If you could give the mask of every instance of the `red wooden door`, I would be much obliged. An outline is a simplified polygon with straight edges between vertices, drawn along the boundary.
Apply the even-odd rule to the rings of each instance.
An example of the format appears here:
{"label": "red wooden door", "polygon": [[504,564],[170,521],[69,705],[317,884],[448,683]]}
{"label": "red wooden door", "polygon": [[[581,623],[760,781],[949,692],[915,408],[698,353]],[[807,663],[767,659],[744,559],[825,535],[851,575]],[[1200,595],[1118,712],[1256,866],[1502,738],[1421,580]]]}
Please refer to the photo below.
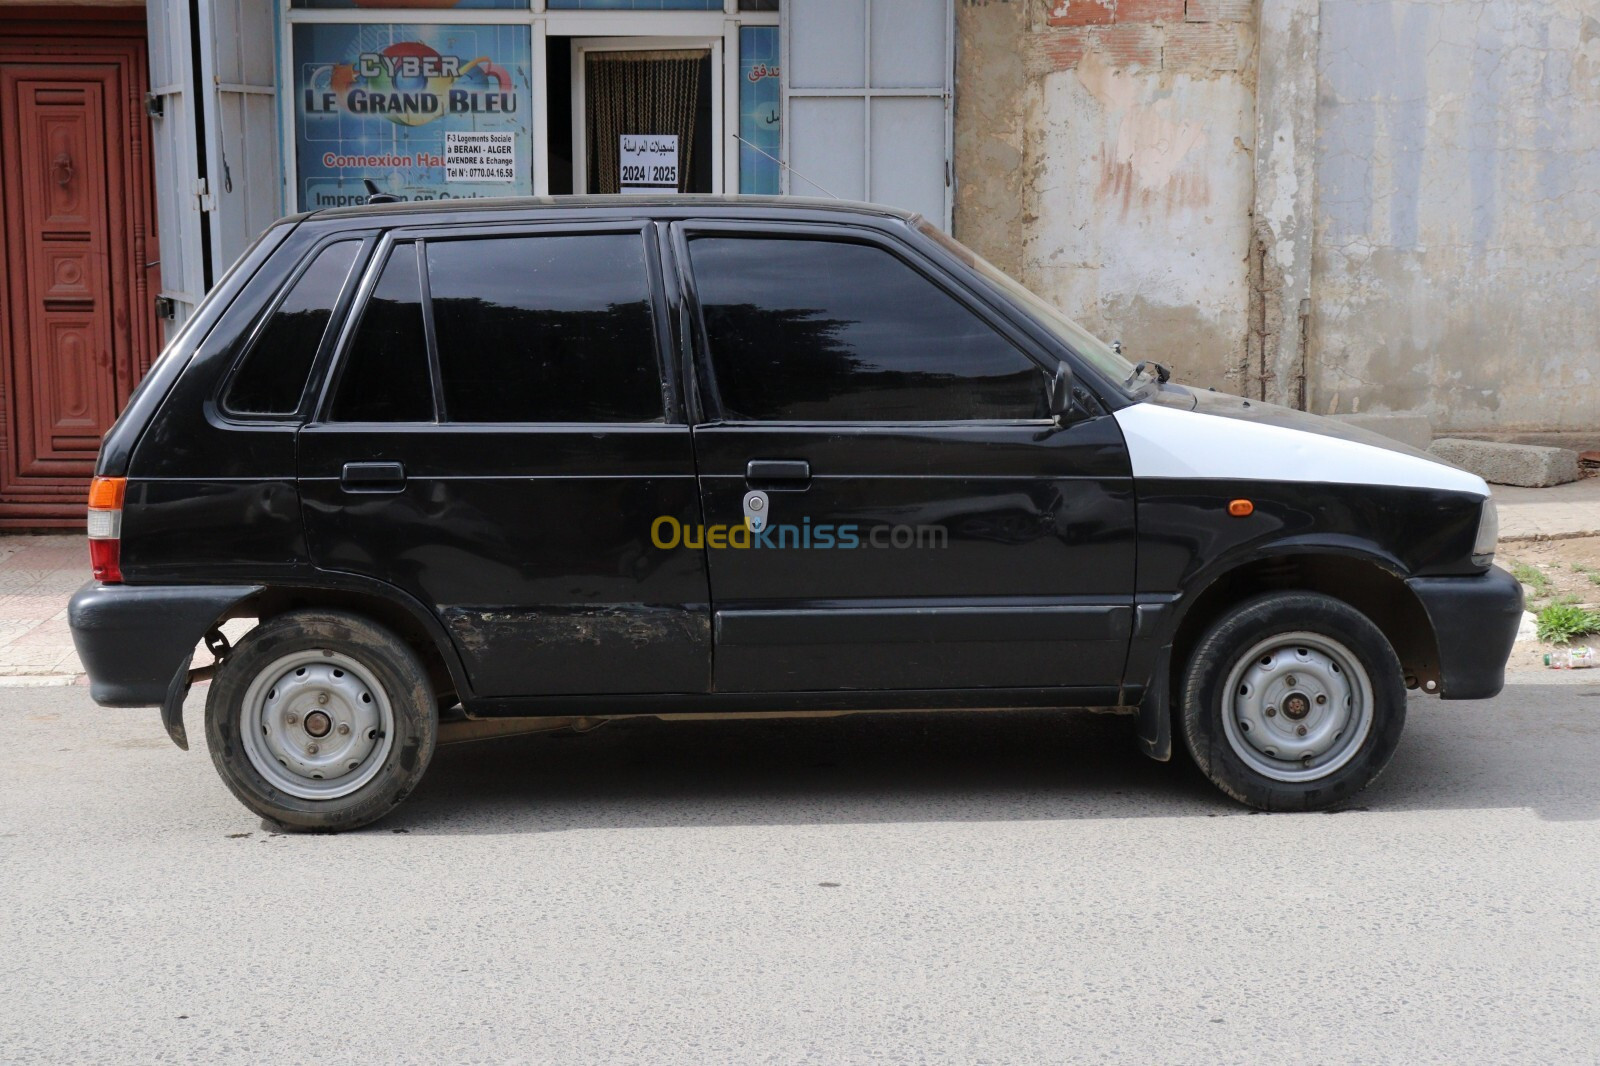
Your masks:
{"label": "red wooden door", "polygon": [[3,194],[0,266],[0,420],[0,526],[50,526],[82,523],[85,490],[101,438],[151,360],[155,328],[145,279],[151,255],[148,162],[144,154],[144,44],[127,36],[95,37],[83,23],[74,23],[75,39],[47,33],[0,40],[0,190]]}

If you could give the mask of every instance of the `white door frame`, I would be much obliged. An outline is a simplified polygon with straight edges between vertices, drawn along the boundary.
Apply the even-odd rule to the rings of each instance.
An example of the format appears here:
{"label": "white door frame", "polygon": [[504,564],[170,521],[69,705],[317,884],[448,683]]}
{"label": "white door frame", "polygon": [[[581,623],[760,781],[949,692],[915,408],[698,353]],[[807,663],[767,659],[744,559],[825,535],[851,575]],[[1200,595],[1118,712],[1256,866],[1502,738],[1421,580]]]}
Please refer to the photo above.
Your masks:
{"label": "white door frame", "polygon": [[712,82],[711,91],[712,193],[724,192],[725,150],[723,133],[726,104],[722,36],[701,37],[627,36],[573,38],[571,44],[571,66],[573,190],[575,194],[586,194],[587,171],[585,111],[586,93],[586,53],[602,51],[644,51],[702,49],[709,51]]}

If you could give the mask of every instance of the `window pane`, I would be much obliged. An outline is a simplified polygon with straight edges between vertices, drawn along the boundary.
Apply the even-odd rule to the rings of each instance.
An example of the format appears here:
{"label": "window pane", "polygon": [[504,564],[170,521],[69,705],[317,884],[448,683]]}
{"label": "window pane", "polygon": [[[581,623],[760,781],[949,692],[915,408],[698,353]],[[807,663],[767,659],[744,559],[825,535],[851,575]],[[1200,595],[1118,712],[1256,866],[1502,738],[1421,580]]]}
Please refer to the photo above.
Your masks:
{"label": "window pane", "polygon": [[946,0],[872,0],[870,11],[870,82],[877,88],[924,88],[938,91],[944,88],[947,58],[946,27]]}
{"label": "window pane", "polygon": [[648,10],[691,10],[719,12],[723,10],[723,0],[549,0],[548,6],[550,10]]}
{"label": "window pane", "polygon": [[791,6],[783,15],[789,26],[789,63],[785,75],[791,89],[833,88],[862,88],[866,86],[866,0],[806,0]]}
{"label": "window pane", "polygon": [[291,288],[239,368],[223,405],[233,413],[288,415],[298,410],[307,378],[331,314],[360,245],[357,241],[344,241],[325,247]]}
{"label": "window pane", "polygon": [[740,193],[776,195],[781,191],[779,157],[781,150],[780,46],[778,26],[745,26],[740,29],[740,74],[739,87],[740,123],[739,169]]}
{"label": "window pane", "polygon": [[380,8],[413,9],[428,8],[466,10],[470,9],[525,10],[529,7],[528,0],[429,0],[423,3],[412,0],[291,0],[290,7],[313,9],[359,9]]}
{"label": "window pane", "polygon": [[662,418],[663,401],[652,319],[649,282],[642,237],[634,233],[502,238],[432,242],[427,245],[430,285],[447,419],[454,422],[640,422]]}
{"label": "window pane", "polygon": [[789,195],[866,200],[866,149],[867,145],[866,102],[863,98],[790,96],[790,111],[782,117],[786,123],[792,121],[789,136],[788,154],[784,159],[789,175]]}
{"label": "window pane", "polygon": [[361,323],[347,353],[331,415],[333,421],[432,421],[434,414],[415,248],[410,244],[396,245],[365,307]]}
{"label": "window pane", "polygon": [[[292,102],[295,167],[293,199],[303,211],[366,203],[368,179],[382,192],[410,201],[529,195],[533,192],[533,140],[532,27],[525,21],[438,23],[409,21],[427,17],[421,10],[409,16],[394,11],[378,22],[298,22],[288,27],[293,63],[284,69],[278,91]],[[274,51],[270,42],[243,43],[245,50]]]}
{"label": "window pane", "polygon": [[1047,380],[1041,368],[953,298],[892,254],[869,245],[808,240],[701,238],[691,242],[691,260],[703,310],[717,388],[727,417],[737,419],[821,421],[899,421],[1042,418],[1048,414]]}

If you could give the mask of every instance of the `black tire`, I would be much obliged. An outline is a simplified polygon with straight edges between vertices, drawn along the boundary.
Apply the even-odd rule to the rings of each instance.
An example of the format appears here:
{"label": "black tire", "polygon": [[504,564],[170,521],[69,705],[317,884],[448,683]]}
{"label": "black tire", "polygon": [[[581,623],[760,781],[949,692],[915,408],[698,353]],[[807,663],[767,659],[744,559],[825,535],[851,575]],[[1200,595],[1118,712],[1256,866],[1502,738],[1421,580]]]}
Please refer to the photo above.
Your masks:
{"label": "black tire", "polygon": [[[1197,766],[1218,788],[1244,804],[1267,811],[1305,811],[1326,808],[1347,801],[1376,778],[1392,757],[1405,724],[1406,693],[1400,664],[1386,637],[1368,618],[1344,602],[1318,593],[1287,592],[1262,595],[1244,602],[1214,623],[1195,646],[1184,679],[1179,713],[1185,745]],[[1330,639],[1352,655],[1370,687],[1370,716],[1363,736],[1356,726],[1340,751],[1327,757],[1328,771],[1306,780],[1281,780],[1250,764],[1252,759],[1278,774],[1316,774],[1315,755],[1303,771],[1263,755],[1281,729],[1294,728],[1287,713],[1279,715],[1264,681],[1255,707],[1272,717],[1270,724],[1257,717],[1256,745],[1246,738],[1248,722],[1240,716],[1227,726],[1222,717],[1247,701],[1248,683],[1236,692],[1223,693],[1234,670],[1252,671],[1262,642],[1297,633]],[[1359,677],[1348,671],[1334,670],[1354,692],[1363,692]],[[1296,680],[1290,672],[1286,677],[1273,675],[1273,692]],[[1288,641],[1277,653],[1286,656],[1306,653]],[[1293,710],[1302,714],[1307,702],[1296,699]],[[1270,647],[1260,661],[1267,664],[1273,654]],[[1302,719],[1315,727],[1316,717]]]}
{"label": "black tire", "polygon": [[[305,832],[336,832],[364,826],[386,815],[413,791],[431,760],[438,732],[436,704],[428,674],[409,647],[392,632],[357,615],[341,611],[310,609],[285,613],[253,629],[230,654],[213,679],[206,703],[206,733],[213,763],[230,790],[248,808],[285,830]],[[383,690],[377,694],[364,682],[356,682],[356,690],[387,701],[393,732],[374,728],[362,762],[350,764],[371,777],[350,793],[332,798],[302,798],[262,774],[247,751],[241,735],[251,685],[285,659],[300,655],[325,657],[363,671]],[[317,718],[315,726],[331,737],[330,727]],[[342,721],[335,728],[348,737],[350,727]],[[307,713],[302,728],[313,728],[313,715]],[[263,745],[253,745],[257,759],[263,756]],[[305,739],[283,737],[279,743]]]}

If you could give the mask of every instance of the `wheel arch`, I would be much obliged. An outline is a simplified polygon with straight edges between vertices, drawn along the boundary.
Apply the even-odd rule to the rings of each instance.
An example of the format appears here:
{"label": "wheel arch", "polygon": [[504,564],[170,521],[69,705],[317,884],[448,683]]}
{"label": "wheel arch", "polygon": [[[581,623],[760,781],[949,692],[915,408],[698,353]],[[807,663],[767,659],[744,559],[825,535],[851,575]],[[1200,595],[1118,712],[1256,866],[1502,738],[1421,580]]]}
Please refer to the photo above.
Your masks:
{"label": "wheel arch", "polygon": [[[1180,705],[1182,684],[1193,649],[1204,632],[1235,603],[1268,591],[1304,591],[1321,593],[1345,603],[1372,619],[1397,654],[1407,686],[1438,692],[1443,681],[1434,628],[1424,607],[1402,576],[1406,571],[1396,559],[1346,544],[1287,542],[1254,552],[1249,558],[1220,561],[1212,570],[1195,575],[1181,594],[1171,600],[1171,608],[1144,650],[1131,654],[1128,684],[1139,688],[1141,748],[1152,758],[1162,762],[1171,759],[1174,715]],[[1139,653],[1146,657],[1140,670],[1131,669]]]}
{"label": "wheel arch", "polygon": [[1206,629],[1234,605],[1259,593],[1296,591],[1320,593],[1349,605],[1373,621],[1389,642],[1401,664],[1407,687],[1437,691],[1440,683],[1439,656],[1433,626],[1422,603],[1406,583],[1398,565],[1380,556],[1330,547],[1294,546],[1238,563],[1210,576],[1198,592],[1185,595],[1179,602],[1184,605],[1169,629],[1172,668],[1168,682],[1173,697],[1194,647]]}
{"label": "wheel arch", "polygon": [[423,664],[436,691],[443,698],[470,699],[470,680],[452,641],[431,609],[397,590],[376,582],[343,582],[270,584],[248,602],[246,611],[234,610],[234,616],[249,615],[263,622],[292,610],[322,608],[348,611],[388,628],[405,641]]}

